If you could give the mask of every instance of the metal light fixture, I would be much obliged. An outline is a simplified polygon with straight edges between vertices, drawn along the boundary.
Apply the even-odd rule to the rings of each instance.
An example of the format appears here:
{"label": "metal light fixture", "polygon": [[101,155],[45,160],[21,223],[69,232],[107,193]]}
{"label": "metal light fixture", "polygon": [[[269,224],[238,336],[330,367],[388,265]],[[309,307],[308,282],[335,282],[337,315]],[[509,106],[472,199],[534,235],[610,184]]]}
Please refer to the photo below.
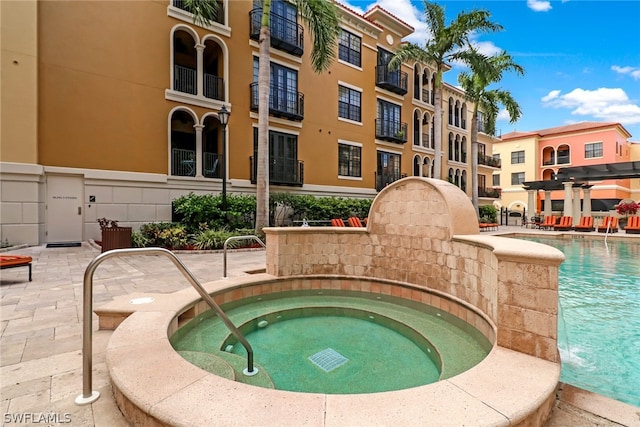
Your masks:
{"label": "metal light fixture", "polygon": [[223,104],[221,109],[218,113],[218,118],[223,130],[222,137],[223,157],[221,162],[222,184],[222,208],[225,213],[227,209],[226,190],[226,154],[227,150],[226,145],[226,130],[230,114],[230,113]]}

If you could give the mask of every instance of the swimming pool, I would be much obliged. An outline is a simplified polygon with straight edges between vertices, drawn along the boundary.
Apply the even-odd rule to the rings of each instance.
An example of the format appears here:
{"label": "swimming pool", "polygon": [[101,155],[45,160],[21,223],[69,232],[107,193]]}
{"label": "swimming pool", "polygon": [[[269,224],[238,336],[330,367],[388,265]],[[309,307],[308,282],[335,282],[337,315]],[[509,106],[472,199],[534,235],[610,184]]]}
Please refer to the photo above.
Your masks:
{"label": "swimming pool", "polygon": [[640,317],[640,241],[608,240],[606,247],[603,239],[582,238],[566,239],[530,238],[526,240],[534,240],[557,248],[565,254],[566,258],[559,271],[559,308],[558,345],[562,361],[561,381],[640,407]]}

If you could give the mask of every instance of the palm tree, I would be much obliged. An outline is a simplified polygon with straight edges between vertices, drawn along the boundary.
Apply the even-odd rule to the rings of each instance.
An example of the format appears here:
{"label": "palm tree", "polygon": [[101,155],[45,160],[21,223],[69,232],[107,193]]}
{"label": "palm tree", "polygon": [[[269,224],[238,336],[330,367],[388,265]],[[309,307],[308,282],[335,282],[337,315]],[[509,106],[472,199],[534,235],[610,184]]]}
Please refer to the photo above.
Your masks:
{"label": "palm tree", "polygon": [[430,36],[426,42],[424,48],[412,43],[405,44],[398,50],[388,66],[392,68],[399,68],[402,63],[412,61],[427,64],[434,64],[436,68],[434,95],[434,148],[435,152],[434,167],[435,178],[441,179],[442,135],[442,76],[448,62],[460,59],[463,51],[470,46],[469,36],[473,33],[486,33],[503,30],[501,25],[489,21],[490,13],[485,10],[473,10],[469,12],[460,12],[454,20],[447,26],[445,22],[445,10],[444,6],[424,0],[425,18]]}
{"label": "palm tree", "polygon": [[479,213],[478,198],[478,111],[484,111],[484,133],[495,136],[495,124],[499,110],[499,104],[503,105],[509,115],[511,123],[515,123],[521,116],[521,110],[519,105],[508,91],[498,89],[486,90],[490,84],[499,82],[502,78],[502,74],[507,71],[512,71],[524,76],[524,69],[513,61],[512,57],[504,51],[497,55],[490,57],[481,54],[473,48],[464,53],[464,61],[471,67],[471,72],[463,72],[459,74],[458,81],[464,90],[466,99],[472,101],[474,105],[471,124],[471,137],[472,147],[471,151],[472,167],[472,202],[475,209]]}
{"label": "palm tree", "polygon": [[[270,68],[270,16],[272,0],[261,0],[262,11],[259,37],[258,88],[258,131],[257,154],[256,195],[256,216],[255,233],[261,236],[263,228],[269,225],[269,140],[268,136],[269,122]],[[299,15],[310,31],[312,43],[311,62],[313,70],[318,73],[326,71],[335,58],[340,19],[337,5],[332,1],[302,0],[293,0]],[[214,17],[218,7],[216,0],[185,0],[187,7],[194,15],[194,22],[209,23]]]}

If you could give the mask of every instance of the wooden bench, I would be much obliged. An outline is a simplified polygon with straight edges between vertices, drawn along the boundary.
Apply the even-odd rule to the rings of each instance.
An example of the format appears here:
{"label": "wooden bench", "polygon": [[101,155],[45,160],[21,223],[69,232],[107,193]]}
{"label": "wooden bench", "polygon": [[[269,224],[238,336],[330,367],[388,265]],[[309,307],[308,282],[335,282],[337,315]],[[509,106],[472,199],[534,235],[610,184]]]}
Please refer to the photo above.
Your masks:
{"label": "wooden bench", "polygon": [[29,281],[32,281],[32,264],[31,266],[32,259],[30,256],[8,255],[6,256],[0,256],[0,269],[13,268],[18,267],[27,266],[29,270]]}

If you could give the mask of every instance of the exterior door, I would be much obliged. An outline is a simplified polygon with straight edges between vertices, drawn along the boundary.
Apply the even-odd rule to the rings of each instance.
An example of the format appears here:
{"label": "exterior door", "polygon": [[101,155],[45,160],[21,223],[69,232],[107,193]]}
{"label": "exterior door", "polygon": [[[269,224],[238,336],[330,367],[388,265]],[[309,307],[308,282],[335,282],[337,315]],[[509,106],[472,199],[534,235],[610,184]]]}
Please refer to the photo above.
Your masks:
{"label": "exterior door", "polygon": [[81,242],[83,238],[83,178],[79,176],[47,175],[46,224],[46,239],[47,243]]}

